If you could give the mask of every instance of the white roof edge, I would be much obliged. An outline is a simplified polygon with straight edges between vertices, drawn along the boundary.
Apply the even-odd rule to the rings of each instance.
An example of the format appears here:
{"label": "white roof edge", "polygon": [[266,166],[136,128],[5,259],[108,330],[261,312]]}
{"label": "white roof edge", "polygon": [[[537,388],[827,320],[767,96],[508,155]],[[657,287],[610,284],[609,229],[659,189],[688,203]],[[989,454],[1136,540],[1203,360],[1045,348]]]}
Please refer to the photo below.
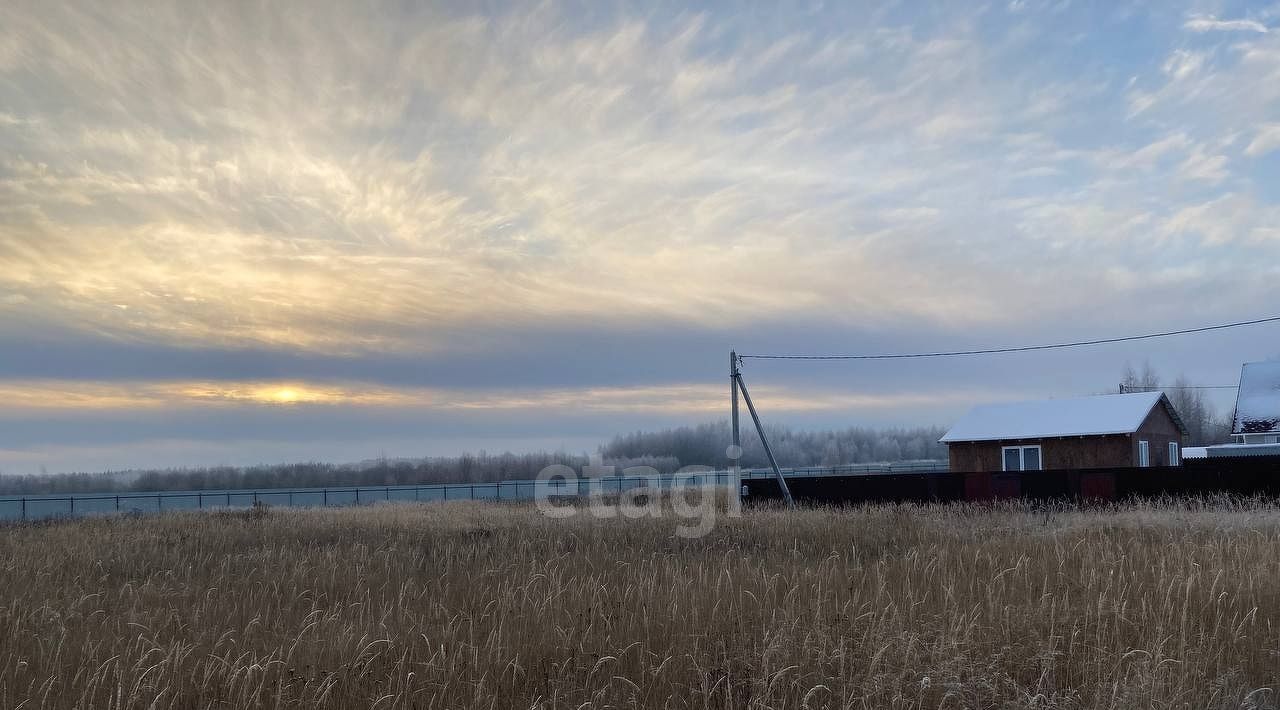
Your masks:
{"label": "white roof edge", "polygon": [[1049,434],[1030,436],[992,436],[977,438],[971,438],[967,437],[955,439],[949,439],[949,434],[937,440],[941,443],[999,441],[1022,439],[1080,438],[1099,436],[1123,435],[1132,434],[1135,430],[1126,429],[1114,431],[1094,431],[1082,433]]}

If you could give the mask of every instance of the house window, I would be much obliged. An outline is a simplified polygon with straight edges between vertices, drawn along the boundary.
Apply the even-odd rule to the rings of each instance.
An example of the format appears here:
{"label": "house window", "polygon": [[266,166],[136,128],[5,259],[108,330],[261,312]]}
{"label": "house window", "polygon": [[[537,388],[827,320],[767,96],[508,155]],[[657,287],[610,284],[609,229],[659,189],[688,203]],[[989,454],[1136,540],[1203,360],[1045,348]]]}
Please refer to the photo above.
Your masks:
{"label": "house window", "polygon": [[1174,442],[1169,442],[1168,447],[1168,466],[1180,466],[1180,452],[1178,443]]}
{"label": "house window", "polygon": [[1149,442],[1144,440],[1138,441],[1138,466],[1143,467],[1150,467],[1150,457]]}
{"label": "house window", "polygon": [[1003,471],[1020,471],[1041,470],[1042,466],[1041,448],[1038,444],[1028,446],[1016,446],[1002,447]]}

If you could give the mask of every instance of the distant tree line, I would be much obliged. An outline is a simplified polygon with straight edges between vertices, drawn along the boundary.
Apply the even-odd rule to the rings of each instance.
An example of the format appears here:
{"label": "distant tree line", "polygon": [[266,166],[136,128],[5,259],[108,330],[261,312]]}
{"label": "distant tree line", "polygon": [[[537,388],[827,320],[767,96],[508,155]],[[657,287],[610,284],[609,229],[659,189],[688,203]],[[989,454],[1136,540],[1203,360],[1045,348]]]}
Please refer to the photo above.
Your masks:
{"label": "distant tree line", "polygon": [[49,474],[0,476],[0,495],[22,494],[264,488],[285,488],[430,484],[437,483],[473,483],[535,478],[539,471],[555,463],[579,468],[587,462],[587,456],[562,453],[492,454],[482,453],[408,460],[385,459],[357,464],[303,463],[233,467],[229,466],[84,474]]}
{"label": "distant tree line", "polygon": [[[780,466],[787,467],[815,466],[947,458],[946,446],[937,442],[946,430],[940,427],[922,427],[879,429],[859,427],[813,431],[797,431],[785,426],[768,425],[766,434]],[[726,446],[732,439],[729,421],[618,435],[600,449],[605,460],[662,456],[674,458],[680,465],[706,465],[722,469],[731,465]],[[739,464],[748,468],[768,467],[768,461],[755,430],[748,422],[741,432],[743,451]]]}
{"label": "distant tree line", "polygon": [[[618,436],[600,448],[595,457],[567,453],[493,454],[485,453],[407,460],[382,459],[358,464],[302,463],[240,467],[217,467],[94,473],[0,475],[0,495],[31,495],[68,493],[331,487],[469,483],[533,479],[546,467],[560,463],[580,472],[593,458],[621,473],[626,468],[644,466],[668,474],[690,464],[726,468],[732,463],[726,454],[731,432],[727,421]],[[807,466],[946,457],[944,448],[936,442],[943,432],[940,428],[879,430],[855,428],[836,431],[800,432],[776,425],[767,430],[772,444],[782,466]],[[740,464],[746,467],[764,467],[768,464],[754,431],[743,430],[744,454]]]}

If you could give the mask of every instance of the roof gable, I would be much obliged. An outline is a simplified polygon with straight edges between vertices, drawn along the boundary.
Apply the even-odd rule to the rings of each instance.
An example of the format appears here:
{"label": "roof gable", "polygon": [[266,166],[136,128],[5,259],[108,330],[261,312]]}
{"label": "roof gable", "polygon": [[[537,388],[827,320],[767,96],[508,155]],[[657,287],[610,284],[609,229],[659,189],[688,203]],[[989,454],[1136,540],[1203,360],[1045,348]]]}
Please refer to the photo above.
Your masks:
{"label": "roof gable", "polygon": [[1185,427],[1162,392],[1142,393],[1105,395],[1064,399],[1017,402],[976,406],[960,419],[939,441],[946,443],[972,441],[987,441],[1075,436],[1098,436],[1137,432],[1156,406],[1163,404],[1176,426],[1185,433]]}
{"label": "roof gable", "polygon": [[1280,361],[1246,363],[1242,368],[1232,434],[1280,433]]}

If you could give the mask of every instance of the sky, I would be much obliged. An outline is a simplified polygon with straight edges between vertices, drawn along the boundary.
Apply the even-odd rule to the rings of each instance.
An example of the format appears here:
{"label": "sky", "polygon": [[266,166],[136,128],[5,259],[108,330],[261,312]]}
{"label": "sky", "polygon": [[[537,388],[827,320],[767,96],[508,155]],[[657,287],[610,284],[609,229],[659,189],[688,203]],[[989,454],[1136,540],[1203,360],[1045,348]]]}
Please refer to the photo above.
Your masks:
{"label": "sky", "polygon": [[[1216,2],[771,3],[63,2],[0,2],[0,473],[449,455],[464,451],[591,450],[614,433],[726,418],[728,353],[884,353],[1033,344],[1144,333],[1275,315],[1280,251],[1280,4]],[[1133,344],[965,360],[856,363],[747,362],[743,375],[766,421],[805,427],[946,425],[975,403],[1113,391],[1127,361],[1206,384],[1235,384],[1242,362],[1280,355],[1280,327],[1272,325]],[[1219,409],[1231,410],[1231,394],[1214,392]]]}

